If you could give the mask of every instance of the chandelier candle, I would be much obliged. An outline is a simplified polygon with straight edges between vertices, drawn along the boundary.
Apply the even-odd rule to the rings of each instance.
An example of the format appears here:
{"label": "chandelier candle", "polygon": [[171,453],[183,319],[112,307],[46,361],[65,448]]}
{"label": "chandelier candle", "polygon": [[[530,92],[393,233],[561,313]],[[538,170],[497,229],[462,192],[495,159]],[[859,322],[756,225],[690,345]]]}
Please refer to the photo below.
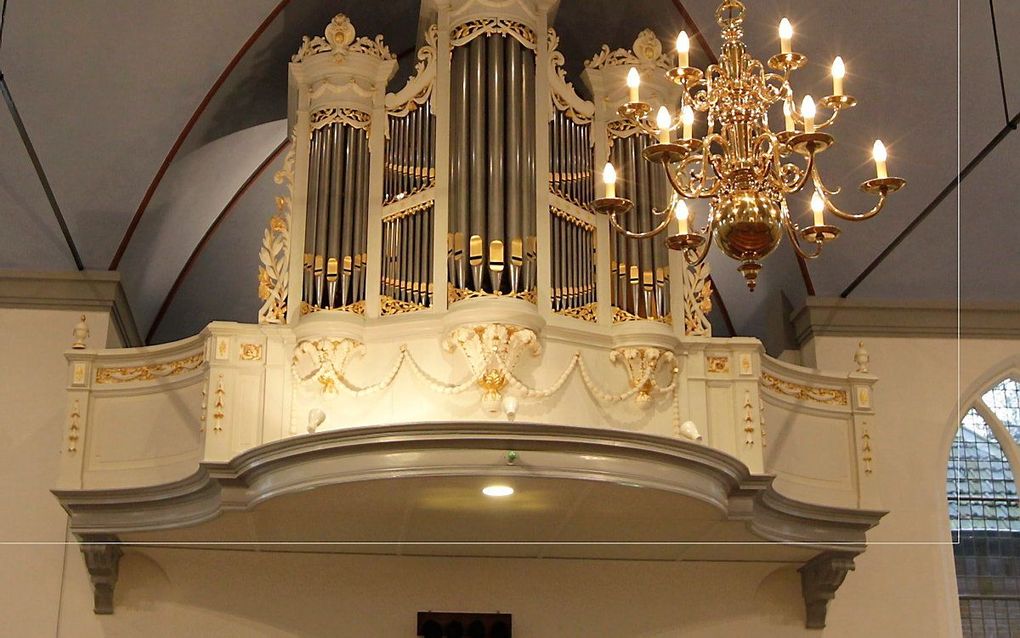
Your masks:
{"label": "chandelier candle", "polygon": [[801,114],[804,121],[804,129],[805,133],[815,133],[816,131],[815,123],[816,111],[816,106],[814,100],[810,95],[806,95],[803,99],[801,109]]}
{"label": "chandelier candle", "polygon": [[636,68],[631,68],[627,76],[627,85],[629,89],[629,96],[631,104],[640,102],[640,96],[639,92],[640,82],[640,75]]}
{"label": "chandelier candle", "polygon": [[[877,141],[874,148],[877,178],[864,181],[860,190],[879,198],[873,208],[859,213],[844,212],[831,199],[841,190],[824,185],[815,157],[832,146],[836,140],[828,131],[840,114],[856,106],[856,99],[844,93],[845,63],[837,56],[831,66],[833,94],[816,101],[805,94],[797,111],[791,79],[793,72],[806,66],[808,57],[792,49],[793,28],[785,17],[780,24],[781,52],[763,64],[750,55],[743,40],[745,8],[741,0],[723,0],[715,13],[723,38],[719,61],[703,71],[692,67],[668,69],[665,77],[680,87],[680,123],[683,127],[682,139],[670,144],[666,128],[669,105],[652,119],[650,104],[638,102],[640,78],[636,68],[631,68],[627,79],[630,101],[617,109],[618,116],[658,142],[640,151],[646,161],[661,168],[679,201],[672,205],[672,214],[652,209],[663,221],[652,229],[646,224],[634,231],[622,227],[618,218],[634,208],[634,200],[616,197],[615,172],[609,164],[604,173],[605,197],[593,200],[589,206],[595,213],[607,215],[612,228],[625,239],[645,239],[667,231],[676,216],[681,233],[664,237],[667,248],[680,251],[689,267],[703,264],[713,244],[736,262],[750,290],[754,290],[762,260],[773,252],[785,233],[799,257],[810,260],[820,255],[823,245],[839,237],[841,229],[824,223],[824,211],[849,222],[870,219],[882,210],[889,195],[906,185],[904,179],[887,176],[885,148]],[[812,190],[813,225],[801,228],[791,217],[787,197],[808,187]],[[684,199],[709,199],[707,222],[702,228],[693,228]],[[785,131],[774,132],[768,124],[768,112],[778,101],[783,103]],[[706,114],[706,133],[695,139],[692,131],[695,110]],[[677,50],[682,64],[690,39],[677,37]],[[634,168],[625,163],[628,179]],[[632,136],[631,145],[642,137]],[[632,286],[638,283],[631,272]]]}
{"label": "chandelier candle", "polygon": [[[667,144],[670,142],[670,129],[672,125],[672,118],[668,110],[665,106],[661,106],[657,113],[656,120],[656,124],[658,128],[658,139],[660,143]],[[685,139],[690,137],[687,133],[686,123],[685,126]]]}
{"label": "chandelier candle", "polygon": [[844,63],[841,57],[837,56],[834,60],[831,68],[831,72],[833,83],[833,96],[842,96],[844,91],[843,85],[843,81],[846,72]]}
{"label": "chandelier candle", "polygon": [[888,177],[887,172],[887,152],[885,147],[881,140],[876,140],[873,147],[873,156],[876,166],[876,174],[878,179],[884,179]]}
{"label": "chandelier candle", "polygon": [[683,139],[688,140],[692,139],[693,133],[694,112],[690,105],[683,105],[681,118],[683,126]]}
{"label": "chandelier candle", "polygon": [[781,54],[788,54],[792,52],[792,41],[793,29],[791,24],[788,19],[784,17],[781,21],[779,27],[779,32],[781,43]]}
{"label": "chandelier candle", "polygon": [[603,182],[605,186],[605,199],[616,198],[615,185],[617,177],[615,169],[612,164],[607,162],[605,165],[603,172]]}
{"label": "chandelier candle", "polygon": [[681,69],[689,67],[689,50],[690,46],[688,34],[684,31],[681,31],[676,40],[676,48],[678,55],[678,69]]}

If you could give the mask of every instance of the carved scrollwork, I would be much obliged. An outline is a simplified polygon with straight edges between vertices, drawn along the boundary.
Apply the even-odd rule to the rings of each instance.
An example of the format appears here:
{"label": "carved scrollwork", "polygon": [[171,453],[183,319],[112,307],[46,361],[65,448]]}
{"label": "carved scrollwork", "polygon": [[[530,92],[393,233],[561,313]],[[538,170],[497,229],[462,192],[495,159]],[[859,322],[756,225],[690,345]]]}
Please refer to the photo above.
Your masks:
{"label": "carved scrollwork", "polygon": [[848,402],[848,396],[846,391],[841,389],[813,387],[780,379],[768,373],[763,372],[761,378],[763,386],[772,391],[803,401],[809,401],[829,405],[847,406]]}
{"label": "carved scrollwork", "polygon": [[330,108],[328,109],[322,109],[312,113],[310,120],[311,132],[334,123],[338,123],[370,132],[371,114],[356,109],[340,108]]}
{"label": "carved scrollwork", "polygon": [[637,388],[635,401],[639,407],[646,408],[651,404],[653,392],[658,388],[655,375],[660,366],[672,366],[671,379],[677,374],[675,354],[671,351],[653,347],[625,347],[615,349],[609,354],[610,361],[614,363],[621,362],[626,366],[631,389]]}
{"label": "carved scrollwork", "polygon": [[425,43],[417,52],[417,62],[415,66],[415,72],[400,91],[386,96],[387,114],[394,117],[402,117],[419,105],[423,104],[429,100],[433,90],[437,73],[436,61],[437,57],[438,25],[433,24],[425,33]]}
{"label": "carved scrollwork", "polygon": [[274,183],[287,185],[287,194],[276,198],[277,215],[272,216],[264,234],[259,256],[261,264],[258,271],[258,296],[264,302],[258,313],[258,323],[263,324],[283,324],[286,320],[288,297],[289,263],[289,236],[294,188],[294,167],[295,157],[294,144],[291,142],[290,149],[284,159],[283,167],[274,176]]}
{"label": "carved scrollwork", "polygon": [[645,29],[639,33],[630,50],[623,49],[611,50],[607,45],[603,45],[601,51],[592,58],[585,62],[585,68],[598,69],[613,66],[633,66],[656,67],[666,71],[672,66],[668,53],[663,52],[662,44],[652,29]]}
{"label": "carved scrollwork", "polygon": [[339,63],[343,61],[350,52],[355,52],[373,56],[385,61],[396,59],[385,44],[381,35],[377,36],[374,40],[366,37],[357,38],[355,29],[349,18],[343,14],[337,14],[326,28],[323,36],[318,36],[311,38],[306,36],[302,38],[302,43],[298,51],[292,58],[292,62],[300,62],[310,56],[321,53],[332,53],[334,60]]}
{"label": "carved scrollwork", "polygon": [[559,38],[554,29],[548,28],[547,39],[550,61],[548,78],[550,87],[550,95],[554,108],[564,112],[573,121],[578,124],[587,124],[591,122],[596,108],[592,102],[581,99],[577,94],[572,84],[566,81],[566,73],[562,66],[565,61],[564,55],[558,49]]}
{"label": "carved scrollwork", "polygon": [[514,37],[525,47],[534,50],[537,42],[535,33],[530,27],[515,20],[503,18],[482,18],[461,23],[450,30],[451,46],[462,46],[481,35],[508,35]]}
{"label": "carved scrollwork", "polygon": [[346,338],[339,339],[324,338],[316,340],[304,340],[296,344],[292,358],[292,371],[300,382],[315,380],[319,385],[320,392],[324,394],[337,394],[338,386],[344,381],[344,373],[349,361],[355,356],[359,356],[364,353],[365,347],[361,342]]}
{"label": "carved scrollwork", "polygon": [[512,325],[493,323],[458,327],[445,338],[442,346],[448,351],[459,350],[465,357],[472,375],[483,392],[482,402],[485,409],[490,412],[497,412],[502,402],[502,391],[509,381],[509,377],[521,358],[526,352],[538,357],[542,350],[538,337],[532,330]]}
{"label": "carved scrollwork", "polygon": [[200,352],[180,359],[170,361],[130,367],[102,368],[97,368],[95,380],[97,384],[121,383],[139,381],[149,381],[174,376],[197,369],[202,365],[205,360],[204,353]]}
{"label": "carved scrollwork", "polygon": [[710,277],[710,267],[706,261],[693,268],[687,268],[685,274],[686,280],[684,290],[684,314],[685,334],[695,336],[711,336],[712,331],[708,316],[712,308],[712,285]]}
{"label": "carved scrollwork", "polygon": [[801,574],[802,590],[806,608],[806,627],[810,629],[825,628],[828,604],[833,598],[849,572],[855,569],[853,556],[834,552],[825,552],[808,561],[798,570]]}

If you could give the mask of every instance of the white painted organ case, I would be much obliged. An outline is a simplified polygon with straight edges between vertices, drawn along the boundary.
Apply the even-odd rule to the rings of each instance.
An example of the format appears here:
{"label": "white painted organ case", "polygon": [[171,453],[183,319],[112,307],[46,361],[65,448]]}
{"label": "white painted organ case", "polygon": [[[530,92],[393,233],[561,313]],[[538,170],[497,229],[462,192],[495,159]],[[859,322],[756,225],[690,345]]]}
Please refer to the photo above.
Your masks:
{"label": "white painted organ case", "polygon": [[[862,372],[829,374],[782,364],[765,356],[757,339],[711,337],[711,284],[706,267],[690,271],[656,239],[624,239],[587,208],[602,189],[596,170],[611,157],[622,172],[622,192],[637,203],[631,228],[648,231],[655,223],[650,210],[665,207],[668,187],[639,153],[649,140],[617,119],[612,105],[623,100],[625,72],[633,65],[645,71],[647,100],[669,102],[671,86],[653,81],[669,63],[652,31],[642,32],[631,50],[603,50],[585,64],[594,102],[583,100],[565,80],[548,0],[458,1],[430,8],[413,75],[398,92],[385,91],[398,65],[382,39],[360,38],[346,16],[336,16],[321,36],[306,38],[289,66],[290,149],[276,180],[282,188],[259,255],[258,292],[263,302],[257,324],[211,323],[201,335],[174,344],[118,351],[75,351],[69,354],[69,437],[57,493],[72,516],[72,528],[83,538],[124,532],[114,523],[74,523],[80,496],[92,490],[133,490],[192,481],[266,449],[313,437],[416,424],[485,429],[488,424],[527,447],[527,439],[566,425],[605,442],[639,435],[643,445],[666,445],[737,469],[720,492],[743,495],[774,508],[792,498],[842,513],[860,544],[837,555],[844,558],[863,550],[863,530],[877,522],[876,496],[868,484],[875,428],[870,399],[874,378]],[[766,539],[791,540],[750,514],[733,512]],[[769,472],[778,473],[786,496],[773,495]],[[813,555],[832,547],[801,537]],[[826,445],[823,464],[809,450],[814,442]],[[767,450],[773,432],[783,433],[781,445]]]}

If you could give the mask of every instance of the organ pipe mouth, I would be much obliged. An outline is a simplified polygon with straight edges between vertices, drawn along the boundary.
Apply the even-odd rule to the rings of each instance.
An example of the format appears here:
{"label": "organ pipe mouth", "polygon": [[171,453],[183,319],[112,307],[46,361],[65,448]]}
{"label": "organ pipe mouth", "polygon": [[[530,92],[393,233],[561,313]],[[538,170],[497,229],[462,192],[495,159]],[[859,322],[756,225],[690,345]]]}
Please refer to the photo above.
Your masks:
{"label": "organ pipe mouth", "polygon": [[[352,270],[352,258],[349,256],[345,256],[343,259],[343,270],[345,275],[350,275]],[[334,259],[330,261],[335,261]]]}
{"label": "organ pipe mouth", "polygon": [[322,275],[324,268],[324,263],[323,256],[319,255],[316,255],[314,261],[314,270],[316,275]]}
{"label": "organ pipe mouth", "polygon": [[462,232],[456,232],[453,236],[453,252],[455,259],[461,259],[464,252],[464,236]]}
{"label": "organ pipe mouth", "polygon": [[512,265],[519,266],[523,264],[523,241],[519,238],[515,238],[511,240],[511,256],[510,260]]}
{"label": "organ pipe mouth", "polygon": [[470,239],[470,249],[469,260],[472,266],[477,266],[482,264],[484,244],[480,235],[472,235]]}
{"label": "organ pipe mouth", "polygon": [[330,258],[327,263],[327,267],[326,271],[327,281],[336,281],[338,274],[338,263],[336,258]]}
{"label": "organ pipe mouth", "polygon": [[504,269],[504,243],[500,240],[493,240],[490,244],[489,261],[490,269],[494,271],[499,272]]}

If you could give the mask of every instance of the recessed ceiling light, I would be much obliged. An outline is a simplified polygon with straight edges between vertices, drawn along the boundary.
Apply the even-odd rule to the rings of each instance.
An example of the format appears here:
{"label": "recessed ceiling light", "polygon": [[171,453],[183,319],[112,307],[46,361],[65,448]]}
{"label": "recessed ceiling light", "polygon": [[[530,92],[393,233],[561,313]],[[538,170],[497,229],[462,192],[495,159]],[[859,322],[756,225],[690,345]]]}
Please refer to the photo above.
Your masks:
{"label": "recessed ceiling light", "polygon": [[482,492],[487,496],[494,497],[504,497],[512,495],[515,491],[512,487],[505,485],[490,485],[483,488]]}

